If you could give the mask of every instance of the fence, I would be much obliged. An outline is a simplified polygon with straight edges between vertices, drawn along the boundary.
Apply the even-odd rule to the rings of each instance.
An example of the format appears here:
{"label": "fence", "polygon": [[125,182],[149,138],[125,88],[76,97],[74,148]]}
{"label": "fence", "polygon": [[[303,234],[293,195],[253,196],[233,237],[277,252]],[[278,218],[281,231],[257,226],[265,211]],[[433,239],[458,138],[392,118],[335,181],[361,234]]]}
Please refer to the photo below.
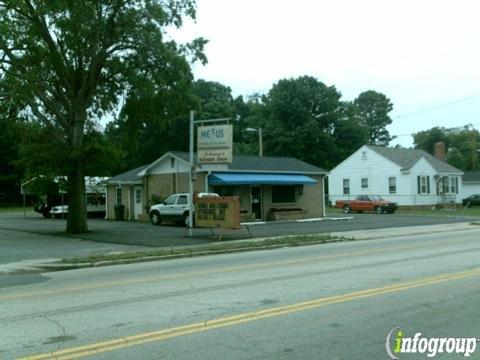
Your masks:
{"label": "fence", "polygon": [[[380,194],[375,194],[375,196],[379,196],[385,200],[394,202],[401,206],[431,206],[440,205],[444,207],[450,207],[454,206],[458,203],[462,203],[459,196],[454,194],[442,195],[404,195],[388,194],[384,195]],[[326,206],[334,206],[337,200],[355,200],[360,195],[370,195],[368,194],[354,194],[346,195],[328,194],[326,197]]]}

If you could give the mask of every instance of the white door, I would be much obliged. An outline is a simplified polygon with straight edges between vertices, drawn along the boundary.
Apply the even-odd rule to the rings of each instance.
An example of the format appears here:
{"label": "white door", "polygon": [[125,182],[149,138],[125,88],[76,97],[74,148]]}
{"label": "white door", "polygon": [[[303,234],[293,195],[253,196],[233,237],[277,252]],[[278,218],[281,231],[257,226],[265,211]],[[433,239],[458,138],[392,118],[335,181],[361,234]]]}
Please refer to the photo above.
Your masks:
{"label": "white door", "polygon": [[134,218],[137,219],[141,215],[143,211],[142,192],[142,187],[140,186],[135,186],[134,189]]}

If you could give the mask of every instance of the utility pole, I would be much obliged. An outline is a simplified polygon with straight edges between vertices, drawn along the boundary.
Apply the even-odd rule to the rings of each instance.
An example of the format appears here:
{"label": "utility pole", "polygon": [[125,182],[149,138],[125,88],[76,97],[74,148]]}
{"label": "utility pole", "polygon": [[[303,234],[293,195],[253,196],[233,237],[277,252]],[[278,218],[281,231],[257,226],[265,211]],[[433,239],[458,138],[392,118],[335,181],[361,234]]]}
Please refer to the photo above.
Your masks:
{"label": "utility pole", "polygon": [[190,237],[193,236],[193,207],[194,209],[193,200],[193,173],[194,161],[193,157],[194,149],[193,151],[194,143],[194,111],[190,111],[190,128],[189,151],[189,170],[190,168],[189,175],[189,204],[190,202],[189,214],[188,233]]}

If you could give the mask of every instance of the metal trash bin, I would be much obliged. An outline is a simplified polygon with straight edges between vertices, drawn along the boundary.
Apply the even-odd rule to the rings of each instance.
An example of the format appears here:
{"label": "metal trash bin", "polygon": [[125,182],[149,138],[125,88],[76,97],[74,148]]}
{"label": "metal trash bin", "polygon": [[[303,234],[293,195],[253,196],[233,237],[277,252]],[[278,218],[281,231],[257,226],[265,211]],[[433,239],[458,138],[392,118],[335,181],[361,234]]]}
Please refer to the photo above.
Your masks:
{"label": "metal trash bin", "polygon": [[124,220],[124,214],[125,206],[120,204],[119,205],[115,205],[114,210],[115,216],[115,220],[120,221]]}

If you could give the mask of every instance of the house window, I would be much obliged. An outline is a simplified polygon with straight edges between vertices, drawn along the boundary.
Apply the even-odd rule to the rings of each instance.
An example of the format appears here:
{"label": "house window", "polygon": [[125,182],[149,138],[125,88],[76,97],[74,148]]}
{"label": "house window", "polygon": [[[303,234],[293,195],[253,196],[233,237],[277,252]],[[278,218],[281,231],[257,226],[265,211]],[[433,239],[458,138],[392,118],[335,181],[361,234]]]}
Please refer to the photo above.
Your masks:
{"label": "house window", "polygon": [[122,189],[121,187],[117,187],[116,190],[116,200],[115,204],[118,205],[120,205],[122,202]]}
{"label": "house window", "polygon": [[362,153],[362,160],[367,160],[367,153],[368,152],[364,151]]}
{"label": "house window", "polygon": [[141,197],[142,199],[142,190],[140,188],[136,188],[138,189],[135,189],[135,202],[136,204],[140,204],[142,202]]}
{"label": "house window", "polygon": [[451,194],[458,194],[458,178],[454,177],[451,177],[450,180],[450,184]]}
{"label": "house window", "polygon": [[361,189],[368,189],[368,178],[361,178]]}
{"label": "house window", "polygon": [[389,194],[396,194],[397,189],[396,188],[396,177],[389,177],[388,180],[389,190]]}
{"label": "house window", "polygon": [[430,192],[430,176],[418,176],[417,179],[418,190],[418,194],[429,194]]}
{"label": "house window", "polygon": [[272,186],[272,203],[294,203],[295,201],[295,187],[293,186]]}
{"label": "house window", "polygon": [[172,158],[170,158],[170,163],[172,170],[175,166],[175,160],[172,156]]}
{"label": "house window", "polygon": [[443,177],[443,193],[446,194],[458,194],[458,177],[449,177],[445,176],[447,177]]}
{"label": "house window", "polygon": [[343,194],[345,195],[349,195],[350,193],[350,180],[348,179],[343,179]]}

